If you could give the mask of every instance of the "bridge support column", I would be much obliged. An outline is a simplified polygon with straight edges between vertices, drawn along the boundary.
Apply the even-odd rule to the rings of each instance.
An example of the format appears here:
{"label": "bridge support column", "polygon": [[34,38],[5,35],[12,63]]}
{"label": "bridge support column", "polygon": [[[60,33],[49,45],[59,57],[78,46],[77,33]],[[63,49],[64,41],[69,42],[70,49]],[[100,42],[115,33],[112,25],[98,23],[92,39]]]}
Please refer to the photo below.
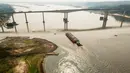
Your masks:
{"label": "bridge support column", "polygon": [[[120,27],[124,26],[123,25],[124,19],[122,19]],[[123,17],[125,17],[126,10],[125,12],[124,10]]]}
{"label": "bridge support column", "polygon": [[0,23],[0,26],[3,33],[4,31],[4,29],[2,25]]}
{"label": "bridge support column", "polygon": [[[14,18],[14,14],[12,14],[12,17],[13,23],[16,23]],[[15,31],[17,34],[17,29],[15,25]]]}
{"label": "bridge support column", "polygon": [[63,17],[64,25],[64,30],[68,30],[68,13],[64,13],[64,19]]}
{"label": "bridge support column", "polygon": [[29,27],[28,22],[27,15],[28,14],[24,13],[25,15],[25,19],[27,27],[27,31],[29,32]]}
{"label": "bridge support column", "polygon": [[43,25],[44,31],[46,31],[45,24],[44,12],[42,12],[43,21]]}
{"label": "bridge support column", "polygon": [[107,22],[108,18],[108,11],[103,12],[105,13],[104,16],[102,28],[105,29],[106,27]]}

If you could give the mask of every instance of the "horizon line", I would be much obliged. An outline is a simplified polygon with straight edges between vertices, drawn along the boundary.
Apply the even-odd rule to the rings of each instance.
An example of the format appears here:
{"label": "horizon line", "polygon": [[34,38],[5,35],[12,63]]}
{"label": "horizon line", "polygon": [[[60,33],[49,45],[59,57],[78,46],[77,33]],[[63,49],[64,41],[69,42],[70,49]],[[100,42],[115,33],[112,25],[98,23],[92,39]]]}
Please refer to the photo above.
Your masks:
{"label": "horizon line", "polygon": [[[44,3],[42,2],[47,3],[58,3],[71,2],[125,2],[129,0],[123,1],[118,0],[116,1],[49,1],[51,2],[47,1],[41,1],[35,2],[37,1],[32,1],[33,4],[33,2],[37,3],[41,2]],[[1,3],[31,3],[31,1],[25,2],[26,1],[21,2],[23,1],[20,2],[16,1],[4,1],[0,2]]]}

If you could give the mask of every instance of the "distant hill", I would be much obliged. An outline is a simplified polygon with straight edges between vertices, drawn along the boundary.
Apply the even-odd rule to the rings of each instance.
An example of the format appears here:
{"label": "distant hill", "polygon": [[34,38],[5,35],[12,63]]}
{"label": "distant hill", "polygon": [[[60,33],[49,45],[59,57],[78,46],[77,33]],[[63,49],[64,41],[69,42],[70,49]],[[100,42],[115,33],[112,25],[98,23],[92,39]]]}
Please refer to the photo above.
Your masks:
{"label": "distant hill", "polygon": [[14,12],[14,10],[12,6],[8,4],[0,4],[0,13],[5,12]]}
{"label": "distant hill", "polygon": [[105,2],[86,2],[86,6],[91,7],[97,7],[108,6],[109,7],[122,5],[130,5],[130,1],[109,1]]}
{"label": "distant hill", "polygon": [[[10,12],[14,12],[15,11],[13,7],[11,5],[5,4],[0,4],[0,13]],[[1,25],[3,21],[4,22],[8,20],[9,20],[9,19],[12,14],[0,14],[0,23]]]}
{"label": "distant hill", "polygon": [[123,5],[130,5],[130,1],[107,1],[103,2],[61,2],[53,3],[51,4],[56,4],[67,5],[79,7],[93,8],[111,8],[115,7],[113,8]]}
{"label": "distant hill", "polygon": [[123,10],[121,11],[115,11],[111,13],[117,13],[122,14],[123,12],[123,11],[127,11],[126,14],[126,15],[130,15],[130,1],[118,1],[112,2],[113,1],[109,2],[89,2],[85,4],[89,7],[87,8],[94,9],[116,9]]}

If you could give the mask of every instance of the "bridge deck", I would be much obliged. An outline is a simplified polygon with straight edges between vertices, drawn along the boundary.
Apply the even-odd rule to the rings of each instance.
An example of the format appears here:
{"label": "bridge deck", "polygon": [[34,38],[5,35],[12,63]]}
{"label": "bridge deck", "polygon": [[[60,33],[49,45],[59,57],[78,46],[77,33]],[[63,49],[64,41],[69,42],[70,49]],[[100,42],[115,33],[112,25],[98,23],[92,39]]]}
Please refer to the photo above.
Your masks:
{"label": "bridge deck", "polygon": [[124,10],[112,9],[67,9],[65,10],[54,10],[40,11],[24,11],[16,12],[12,12],[0,13],[1,14],[10,14],[23,13],[40,13],[42,12],[51,13],[49,12],[54,13],[67,13],[79,11],[91,11],[89,10],[100,11],[98,10],[103,11],[122,11]]}

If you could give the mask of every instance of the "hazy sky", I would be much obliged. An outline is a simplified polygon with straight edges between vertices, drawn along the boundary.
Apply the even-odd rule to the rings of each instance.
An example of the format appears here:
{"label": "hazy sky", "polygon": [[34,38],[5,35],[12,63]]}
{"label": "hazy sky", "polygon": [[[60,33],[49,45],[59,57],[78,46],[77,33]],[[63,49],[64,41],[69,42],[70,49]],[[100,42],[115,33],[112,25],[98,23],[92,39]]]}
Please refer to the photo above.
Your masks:
{"label": "hazy sky", "polygon": [[[0,2],[65,2],[78,1],[83,1],[94,2],[107,1],[127,1],[125,0],[0,0]],[[128,0],[128,1],[129,1],[130,0]]]}

